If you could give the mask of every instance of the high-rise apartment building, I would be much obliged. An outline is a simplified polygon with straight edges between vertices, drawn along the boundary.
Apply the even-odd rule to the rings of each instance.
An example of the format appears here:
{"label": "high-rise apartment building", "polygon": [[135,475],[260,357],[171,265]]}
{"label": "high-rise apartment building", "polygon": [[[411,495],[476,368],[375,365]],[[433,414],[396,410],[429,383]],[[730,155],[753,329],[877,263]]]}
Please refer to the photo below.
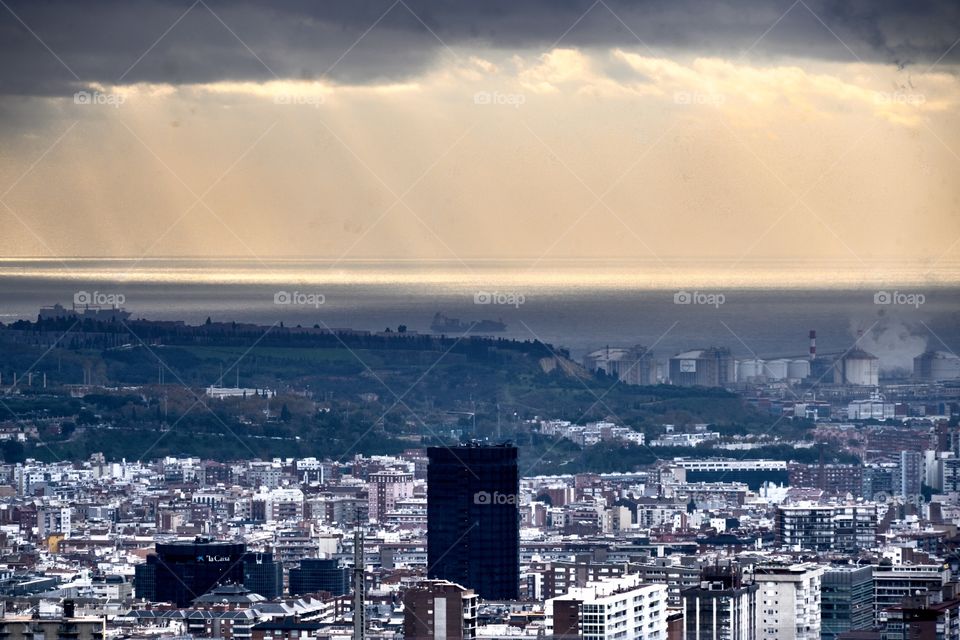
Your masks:
{"label": "high-rise apartment building", "polygon": [[702,570],[700,585],[680,591],[683,613],[683,640],[757,640],[757,586],[753,581],[745,580],[739,567],[728,565],[707,567]]}
{"label": "high-rise apartment building", "polygon": [[367,484],[368,496],[368,516],[371,521],[382,522],[388,512],[393,510],[397,501],[412,497],[414,490],[414,477],[412,472],[394,471],[387,470],[370,474]]}
{"label": "high-rise apartment building", "polygon": [[758,638],[764,640],[820,640],[821,630],[821,579],[825,568],[814,563],[800,563],[791,565],[766,565],[755,567],[754,578],[758,586]]}
{"label": "high-rise apartment building", "polygon": [[409,640],[468,640],[476,637],[478,596],[472,591],[452,582],[441,580],[427,580],[404,592],[404,639]]}
{"label": "high-rise apartment building", "polygon": [[546,601],[545,608],[548,629],[555,639],[587,638],[594,640],[630,639],[635,640],[665,640],[667,632],[667,586],[662,584],[644,584],[636,573],[591,583],[586,586],[572,589],[566,594]]}
{"label": "high-rise apartment building", "polygon": [[776,529],[777,541],[780,546],[810,551],[825,552],[829,551],[850,553],[862,549],[872,548],[876,541],[877,515],[876,506],[871,504],[846,504],[832,505],[810,504],[780,505],[776,511]]}

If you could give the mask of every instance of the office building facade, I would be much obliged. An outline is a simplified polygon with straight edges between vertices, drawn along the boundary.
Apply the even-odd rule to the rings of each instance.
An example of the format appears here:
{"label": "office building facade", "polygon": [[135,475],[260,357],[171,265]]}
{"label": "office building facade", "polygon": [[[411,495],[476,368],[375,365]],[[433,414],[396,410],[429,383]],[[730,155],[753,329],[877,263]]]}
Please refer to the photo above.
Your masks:
{"label": "office building facade", "polygon": [[519,590],[519,479],[517,463],[517,449],[511,445],[469,445],[454,447],[430,447],[428,451],[428,578],[450,580],[473,590],[482,598],[488,600],[517,599]]}
{"label": "office building facade", "polygon": [[[245,544],[213,541],[205,538],[198,538],[192,542],[182,542],[156,545],[155,552],[147,556],[146,562],[136,567],[135,582],[136,596],[152,602],[169,602],[179,607],[187,607],[197,598],[205,594],[218,585],[225,584],[246,585],[250,581],[249,589],[267,598],[278,597],[282,590],[282,570],[270,553],[246,553]],[[257,589],[269,592],[260,593]]]}
{"label": "office building facade", "polygon": [[243,586],[250,591],[260,595],[269,600],[280,598],[283,594],[283,568],[281,564],[274,561],[272,552],[247,552],[242,559],[243,575]]}
{"label": "office building facade", "polygon": [[890,564],[885,562],[873,567],[875,620],[881,622],[885,609],[901,605],[904,598],[931,593],[940,593],[950,580],[951,573],[949,567],[941,563],[918,564]]}
{"label": "office building facade", "polygon": [[844,632],[870,629],[874,624],[874,598],[873,569],[870,565],[862,567],[838,567],[826,569],[821,581],[821,640],[836,640],[838,635]]}
{"label": "office building facade", "polygon": [[291,568],[289,572],[289,589],[290,595],[294,596],[327,592],[334,596],[346,595],[350,590],[350,569],[341,565],[339,559],[302,559],[298,568]]}

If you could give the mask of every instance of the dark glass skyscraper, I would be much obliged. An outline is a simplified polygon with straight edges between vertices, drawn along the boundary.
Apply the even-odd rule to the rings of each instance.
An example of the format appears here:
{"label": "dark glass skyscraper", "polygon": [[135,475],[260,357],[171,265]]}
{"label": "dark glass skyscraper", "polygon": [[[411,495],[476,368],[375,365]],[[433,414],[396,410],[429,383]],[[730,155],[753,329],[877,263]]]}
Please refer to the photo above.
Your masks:
{"label": "dark glass skyscraper", "polygon": [[217,542],[198,537],[194,542],[182,542],[167,544],[157,544],[155,552],[147,556],[146,562],[136,567],[135,587],[137,597],[156,602],[170,602],[179,607],[189,606],[194,599],[205,594],[215,586],[229,584],[241,585],[269,599],[276,598],[282,595],[282,567],[273,561],[272,553],[247,552],[243,543]]}
{"label": "dark glass skyscraper", "polygon": [[873,570],[872,566],[858,567],[830,567],[821,578],[821,640],[833,640],[840,634],[848,631],[869,629],[874,626],[874,593]]}
{"label": "dark glass skyscraper", "polygon": [[243,586],[252,592],[260,595],[269,600],[274,600],[283,596],[283,568],[281,564],[273,561],[273,554],[269,552],[247,552],[243,558]]}
{"label": "dark glass skyscraper", "polygon": [[137,571],[135,584],[137,596],[160,602],[171,602],[180,607],[187,606],[196,598],[204,594],[218,584],[243,584],[243,568],[241,560],[245,552],[245,544],[214,542],[201,538],[192,543],[157,544],[155,553],[148,555],[144,567]]}
{"label": "dark glass skyscraper", "polygon": [[351,572],[349,568],[340,566],[340,561],[336,559],[302,559],[298,568],[291,568],[289,572],[289,591],[292,596],[317,593],[325,591],[336,597],[350,593],[350,576]]}
{"label": "dark glass skyscraper", "polygon": [[519,512],[518,507],[519,479],[516,448],[511,445],[490,445],[471,444],[457,447],[430,447],[428,451],[428,577],[454,582],[473,590],[482,598],[488,600],[517,599],[519,587]]}

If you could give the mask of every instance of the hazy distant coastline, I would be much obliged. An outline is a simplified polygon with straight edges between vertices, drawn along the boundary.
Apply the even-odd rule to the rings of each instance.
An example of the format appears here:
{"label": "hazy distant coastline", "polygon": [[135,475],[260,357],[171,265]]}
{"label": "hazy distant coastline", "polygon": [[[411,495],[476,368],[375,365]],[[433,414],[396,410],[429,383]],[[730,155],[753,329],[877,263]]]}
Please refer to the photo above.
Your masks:
{"label": "hazy distant coastline", "polygon": [[[957,350],[960,343],[960,289],[950,263],[940,266],[936,278],[923,280],[919,265],[891,269],[902,276],[895,281],[853,282],[853,265],[838,265],[826,276],[804,282],[797,266],[784,262],[779,270],[769,268],[750,279],[746,263],[739,285],[718,267],[713,275],[702,269],[682,271],[679,263],[665,267],[654,261],[591,261],[551,261],[537,265],[481,261],[467,266],[448,261],[346,261],[333,267],[323,261],[279,260],[263,263],[242,259],[220,260],[147,259],[135,265],[125,260],[74,259],[70,260],[0,260],[0,323],[35,318],[39,308],[56,303],[69,304],[78,291],[120,294],[134,317],[199,323],[211,316],[214,320],[310,326],[317,324],[374,331],[401,325],[426,334],[437,311],[466,321],[501,320],[508,326],[503,337],[525,340],[537,339],[569,348],[575,357],[598,347],[644,344],[665,355],[689,348],[714,344],[727,345],[739,356],[779,357],[805,354],[807,331],[817,329],[821,350],[843,351],[851,346],[858,330],[869,331],[870,347],[897,364],[925,347]],[[877,293],[922,294],[922,306],[876,304]],[[278,292],[323,298],[321,305],[275,305]],[[685,293],[722,297],[722,304],[677,304],[675,296]]]}

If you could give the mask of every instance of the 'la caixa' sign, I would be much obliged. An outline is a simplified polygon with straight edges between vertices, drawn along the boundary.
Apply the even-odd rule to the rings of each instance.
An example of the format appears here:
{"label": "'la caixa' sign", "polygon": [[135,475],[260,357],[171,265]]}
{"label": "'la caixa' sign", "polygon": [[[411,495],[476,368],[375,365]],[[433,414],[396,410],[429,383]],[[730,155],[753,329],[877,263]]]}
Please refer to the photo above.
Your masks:
{"label": "'la caixa' sign", "polygon": [[228,556],[202,555],[198,555],[196,559],[199,562],[228,562],[232,559]]}

